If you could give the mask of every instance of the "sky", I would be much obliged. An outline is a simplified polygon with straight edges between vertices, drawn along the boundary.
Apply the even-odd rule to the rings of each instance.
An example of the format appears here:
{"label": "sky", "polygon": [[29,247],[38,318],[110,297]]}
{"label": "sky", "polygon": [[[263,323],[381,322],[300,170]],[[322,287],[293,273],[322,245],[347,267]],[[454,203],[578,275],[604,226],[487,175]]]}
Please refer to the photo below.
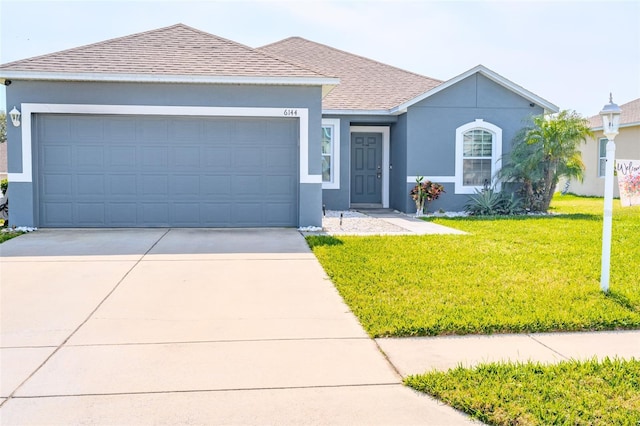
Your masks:
{"label": "sky", "polygon": [[[60,1],[0,0],[0,62],[4,63],[180,23],[253,47],[258,47],[292,36],[299,36],[417,73],[446,81],[479,64],[483,65],[563,109],[574,110],[586,117],[594,115],[607,103],[610,91],[618,106],[640,97],[640,0],[608,1],[499,1],[355,0],[347,1],[299,0],[295,1],[193,0],[174,1],[150,0],[88,0]],[[5,104],[5,87],[0,86],[0,110]]]}

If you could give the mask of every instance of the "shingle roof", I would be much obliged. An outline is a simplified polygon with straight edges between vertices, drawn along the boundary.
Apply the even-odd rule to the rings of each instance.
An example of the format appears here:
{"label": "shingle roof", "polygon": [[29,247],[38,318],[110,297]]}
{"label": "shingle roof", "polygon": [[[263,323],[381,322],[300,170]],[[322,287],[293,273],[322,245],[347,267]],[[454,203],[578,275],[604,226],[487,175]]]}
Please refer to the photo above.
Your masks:
{"label": "shingle roof", "polygon": [[[620,106],[621,112],[620,122],[620,126],[631,125],[640,125],[640,98],[629,102]],[[602,119],[599,114],[593,116],[589,118],[589,124],[592,129],[597,129],[602,128]]]}
{"label": "shingle roof", "polygon": [[323,74],[340,77],[340,84],[331,91],[323,100],[323,110],[388,110],[416,97],[441,84],[442,81],[417,74],[298,37],[291,37],[275,43],[258,48],[257,50],[269,53]]}
{"label": "shingle roof", "polygon": [[8,63],[0,66],[0,75],[7,72],[73,74],[101,74],[207,76],[274,77],[291,77],[326,78],[327,76],[272,56],[249,47],[181,24],[135,34],[58,52]]}

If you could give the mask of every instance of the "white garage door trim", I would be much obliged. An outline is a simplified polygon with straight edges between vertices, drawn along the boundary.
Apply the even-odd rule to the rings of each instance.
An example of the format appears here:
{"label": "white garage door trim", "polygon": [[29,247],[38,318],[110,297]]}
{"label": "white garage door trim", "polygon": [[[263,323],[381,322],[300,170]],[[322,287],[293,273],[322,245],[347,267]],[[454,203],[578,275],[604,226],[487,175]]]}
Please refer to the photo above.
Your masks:
{"label": "white garage door trim", "polygon": [[299,129],[300,151],[299,155],[301,184],[309,183],[322,184],[322,175],[309,174],[308,167],[309,163],[308,108],[299,108],[219,107],[163,106],[117,105],[56,104],[43,104],[21,103],[22,115],[22,173],[8,173],[8,179],[12,182],[33,182],[32,169],[32,139],[31,128],[32,114],[41,113],[105,114],[128,115],[156,115],[199,116],[256,117],[295,118],[299,120]]}

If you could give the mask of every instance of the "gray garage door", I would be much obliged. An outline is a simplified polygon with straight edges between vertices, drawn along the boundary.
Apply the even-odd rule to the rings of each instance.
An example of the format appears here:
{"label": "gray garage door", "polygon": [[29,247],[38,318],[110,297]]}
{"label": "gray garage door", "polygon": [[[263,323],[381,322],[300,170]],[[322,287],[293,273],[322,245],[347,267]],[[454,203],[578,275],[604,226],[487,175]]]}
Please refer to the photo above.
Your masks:
{"label": "gray garage door", "polygon": [[298,208],[297,121],[293,119],[266,118],[112,116],[43,114],[36,116],[39,224],[43,227],[236,227],[297,226]]}

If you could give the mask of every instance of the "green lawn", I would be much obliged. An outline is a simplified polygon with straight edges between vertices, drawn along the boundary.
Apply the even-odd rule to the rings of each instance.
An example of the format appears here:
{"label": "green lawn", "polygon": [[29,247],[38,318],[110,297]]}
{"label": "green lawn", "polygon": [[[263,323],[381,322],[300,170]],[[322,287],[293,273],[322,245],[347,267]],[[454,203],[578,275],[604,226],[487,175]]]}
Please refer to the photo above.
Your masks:
{"label": "green lawn", "polygon": [[609,295],[605,295],[599,290],[602,220],[602,199],[563,196],[555,198],[552,211],[565,214],[556,216],[501,218],[437,218],[434,222],[466,231],[469,235],[390,236],[370,237],[308,237],[308,243],[345,300],[371,336],[405,336],[483,333],[617,329],[640,328],[640,207],[620,208],[618,199],[614,206],[611,282]]}
{"label": "green lawn", "polygon": [[0,232],[0,243],[2,243],[8,240],[16,237],[23,234],[23,232]]}
{"label": "green lawn", "polygon": [[432,372],[422,375],[411,376],[405,379],[405,384],[423,392],[428,393],[486,423],[499,425],[640,425],[640,360],[623,361],[606,359],[600,362],[594,360],[585,362],[571,361],[553,365],[501,363],[484,364],[469,370],[461,367],[444,372]]}

